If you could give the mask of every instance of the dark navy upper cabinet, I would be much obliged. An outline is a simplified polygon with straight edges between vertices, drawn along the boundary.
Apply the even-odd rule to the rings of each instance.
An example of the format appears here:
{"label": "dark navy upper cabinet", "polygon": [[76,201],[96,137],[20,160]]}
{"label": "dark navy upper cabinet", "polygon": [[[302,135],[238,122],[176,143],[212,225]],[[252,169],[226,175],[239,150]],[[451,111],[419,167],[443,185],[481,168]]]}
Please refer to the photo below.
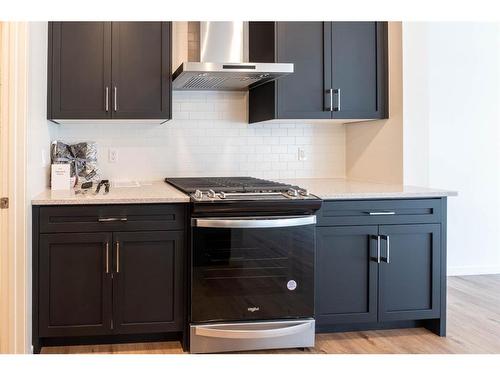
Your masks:
{"label": "dark navy upper cabinet", "polygon": [[113,118],[122,119],[171,119],[171,86],[170,73],[171,69],[170,56],[170,22],[112,22],[112,86]]}
{"label": "dark navy upper cabinet", "polygon": [[387,117],[387,22],[249,22],[249,60],[256,62],[294,63],[294,73],[275,81],[251,89],[249,93],[249,123],[277,119],[378,119]]}
{"label": "dark navy upper cabinet", "polygon": [[324,24],[320,22],[283,22],[276,25],[277,52],[277,62],[294,62],[294,73],[277,82],[277,109],[278,117],[283,119],[314,118],[330,118],[330,113],[325,111],[324,92],[330,85],[329,79],[331,74],[329,70],[328,57],[329,53],[330,39]]}
{"label": "dark navy upper cabinet", "polygon": [[111,22],[50,22],[49,26],[48,57],[48,110],[47,114],[49,119],[106,119],[111,118],[111,113],[109,100],[111,92]]}
{"label": "dark navy upper cabinet", "polygon": [[135,119],[166,120],[171,119],[171,22],[50,22],[48,41],[48,85],[47,118],[56,122],[68,120]]}
{"label": "dark navy upper cabinet", "polygon": [[383,22],[331,22],[331,46],[332,56],[331,73],[332,103],[333,111],[331,116],[335,119],[377,119],[387,117],[387,24]]}

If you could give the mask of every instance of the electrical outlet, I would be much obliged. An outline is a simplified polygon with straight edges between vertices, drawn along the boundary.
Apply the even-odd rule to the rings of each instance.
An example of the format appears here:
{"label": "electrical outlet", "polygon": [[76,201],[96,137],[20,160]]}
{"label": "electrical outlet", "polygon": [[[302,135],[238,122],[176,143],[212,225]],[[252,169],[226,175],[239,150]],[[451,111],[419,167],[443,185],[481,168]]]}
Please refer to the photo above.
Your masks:
{"label": "electrical outlet", "polygon": [[117,150],[113,148],[109,148],[108,151],[108,162],[111,163],[116,163],[118,158],[118,152]]}
{"label": "electrical outlet", "polygon": [[303,161],[307,160],[307,156],[305,150],[303,148],[299,147],[298,150],[298,159],[299,161]]}

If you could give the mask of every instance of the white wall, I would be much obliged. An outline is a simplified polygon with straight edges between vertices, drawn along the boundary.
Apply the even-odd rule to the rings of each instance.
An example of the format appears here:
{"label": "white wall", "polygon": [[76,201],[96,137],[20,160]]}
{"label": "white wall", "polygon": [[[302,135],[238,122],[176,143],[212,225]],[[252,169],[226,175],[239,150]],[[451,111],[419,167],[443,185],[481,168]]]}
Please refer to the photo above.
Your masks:
{"label": "white wall", "polygon": [[47,36],[48,28],[46,22],[29,22],[29,68],[28,91],[28,124],[27,128],[28,156],[28,178],[29,182],[28,189],[28,195],[30,198],[46,188],[49,176],[50,154],[50,141],[56,137],[57,131],[57,125],[46,120],[47,99]]}
{"label": "white wall", "polygon": [[459,191],[459,197],[448,199],[448,270],[450,274],[500,273],[500,115],[500,24],[476,23],[403,23],[404,158],[404,183],[408,184],[447,188]]}

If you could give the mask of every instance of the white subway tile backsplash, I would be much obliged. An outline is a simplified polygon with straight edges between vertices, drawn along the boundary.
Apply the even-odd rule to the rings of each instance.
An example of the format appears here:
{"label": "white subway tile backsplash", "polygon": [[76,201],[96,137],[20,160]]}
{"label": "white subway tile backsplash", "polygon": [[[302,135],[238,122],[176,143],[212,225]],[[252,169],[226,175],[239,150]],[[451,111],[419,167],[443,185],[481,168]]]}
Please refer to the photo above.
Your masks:
{"label": "white subway tile backsplash", "polygon": [[[287,130],[285,129],[278,128],[275,128],[271,129],[271,135],[274,137],[282,136],[286,136],[287,134]],[[282,126],[281,124],[280,126]]]}
{"label": "white subway tile backsplash", "polygon": [[294,144],[296,143],[296,139],[297,138],[288,136],[289,137],[279,137],[279,143],[282,144],[287,145]]}
{"label": "white subway tile backsplash", "polygon": [[271,152],[275,154],[287,153],[288,148],[287,145],[274,145],[276,146],[271,146]]}
{"label": "white subway tile backsplash", "polygon": [[280,143],[280,141],[279,137],[274,137],[270,136],[268,137],[264,137],[263,142],[264,144],[271,145],[276,145]]}
{"label": "white subway tile backsplash", "polygon": [[[173,95],[173,119],[161,125],[142,124],[70,125],[58,126],[55,134],[56,138],[66,142],[97,141],[99,164],[102,176],[117,180],[159,180],[166,176],[211,176],[250,175],[263,178],[345,177],[345,130],[343,125],[293,120],[248,124],[247,116],[247,92],[184,92],[176,91]],[[107,151],[110,146],[118,150],[118,159],[116,163],[107,163]],[[298,146],[305,151],[307,160],[298,162]]]}

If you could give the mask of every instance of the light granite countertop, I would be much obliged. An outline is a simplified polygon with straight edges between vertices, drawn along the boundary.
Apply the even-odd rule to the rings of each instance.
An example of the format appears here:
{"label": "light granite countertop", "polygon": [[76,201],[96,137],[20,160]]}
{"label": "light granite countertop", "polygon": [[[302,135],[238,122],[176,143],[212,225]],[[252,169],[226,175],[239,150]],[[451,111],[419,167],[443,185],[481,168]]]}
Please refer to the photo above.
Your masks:
{"label": "light granite countertop", "polygon": [[[315,195],[325,200],[375,199],[420,198],[433,197],[456,196],[457,192],[446,190],[433,189],[420,187],[366,182],[350,180],[339,178],[300,178],[296,179],[275,180],[277,181],[299,186],[308,189],[310,193]],[[85,195],[75,194],[74,190],[64,191],[52,191],[48,189],[37,196],[32,201],[32,205],[74,205],[97,204],[130,204],[153,203],[181,203],[190,201],[189,196],[162,181],[142,182],[140,187],[111,187],[109,194],[103,194],[104,189],[97,195],[93,194],[95,187]]]}
{"label": "light granite countertop", "polygon": [[53,191],[48,189],[32,199],[32,205],[74,205],[97,204],[131,204],[164,203],[178,203],[189,202],[190,198],[186,195],[173,187],[162,181],[156,181],[152,182],[141,182],[139,187],[115,187],[112,185],[109,193],[104,195],[104,187],[101,187],[99,195],[94,195],[95,185],[87,194],[75,194],[75,190],[59,191]]}
{"label": "light granite countertop", "polygon": [[295,179],[287,179],[278,181],[308,189],[310,193],[315,195],[325,200],[373,199],[421,198],[432,197],[457,196],[457,192],[448,190],[444,190],[394,184],[386,184],[351,180],[339,178],[299,178]]}

